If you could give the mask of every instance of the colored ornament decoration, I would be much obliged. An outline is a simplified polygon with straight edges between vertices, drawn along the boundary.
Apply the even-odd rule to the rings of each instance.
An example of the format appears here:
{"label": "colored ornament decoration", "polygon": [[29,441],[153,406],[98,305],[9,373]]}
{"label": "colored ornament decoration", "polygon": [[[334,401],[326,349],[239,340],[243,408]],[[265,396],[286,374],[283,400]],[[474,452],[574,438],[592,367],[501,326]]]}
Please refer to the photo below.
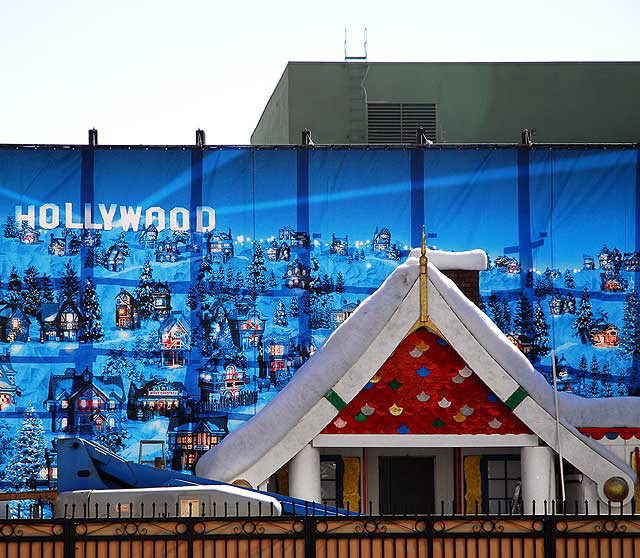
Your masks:
{"label": "colored ornament decoration", "polygon": [[403,384],[396,379],[394,378],[392,381],[387,384],[391,389],[396,390],[400,388]]}
{"label": "colored ornament decoration", "polygon": [[366,416],[370,416],[374,414],[375,410],[374,408],[368,405],[368,403],[361,408],[361,413],[365,415]]}
{"label": "colored ornament decoration", "polygon": [[438,403],[438,405],[442,408],[446,408],[450,407],[451,403],[450,401],[443,397]]}
{"label": "colored ornament decoration", "polygon": [[338,428],[341,429],[347,426],[347,422],[341,418],[339,417],[337,417],[333,422],[333,423],[337,429]]}
{"label": "colored ornament decoration", "polygon": [[398,406],[394,403],[389,409],[390,414],[394,416],[398,416],[402,414],[404,409],[403,408]]}
{"label": "colored ornament decoration", "polygon": [[409,354],[414,358],[418,358],[422,356],[423,352],[424,351],[420,351],[418,348],[414,348]]}
{"label": "colored ornament decoration", "polygon": [[437,341],[438,344],[444,347],[447,347],[448,345],[448,344],[444,339],[440,338],[438,338]]}
{"label": "colored ornament decoration", "polygon": [[[438,336],[423,328],[408,335],[397,347],[362,390],[355,396],[322,431],[327,434],[435,434],[530,434],[529,430],[499,398],[495,396],[448,343],[444,345],[438,343]],[[419,351],[422,356],[416,357],[409,354],[414,350]],[[600,437],[607,435],[603,431]]]}

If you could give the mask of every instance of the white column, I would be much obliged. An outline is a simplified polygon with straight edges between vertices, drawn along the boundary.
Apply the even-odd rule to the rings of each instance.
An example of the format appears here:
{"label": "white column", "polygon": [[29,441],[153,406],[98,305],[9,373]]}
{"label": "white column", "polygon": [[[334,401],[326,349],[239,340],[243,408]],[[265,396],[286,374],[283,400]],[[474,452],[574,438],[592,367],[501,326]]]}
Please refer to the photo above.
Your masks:
{"label": "white column", "polygon": [[547,501],[547,513],[552,513],[552,501],[556,500],[555,465],[555,451],[547,446],[521,447],[521,491],[525,514],[533,513],[533,500],[535,500],[535,514],[545,514],[544,502]]}
{"label": "white column", "polygon": [[295,456],[289,461],[289,496],[310,501],[321,502],[320,461],[320,454],[318,449],[308,444]]}

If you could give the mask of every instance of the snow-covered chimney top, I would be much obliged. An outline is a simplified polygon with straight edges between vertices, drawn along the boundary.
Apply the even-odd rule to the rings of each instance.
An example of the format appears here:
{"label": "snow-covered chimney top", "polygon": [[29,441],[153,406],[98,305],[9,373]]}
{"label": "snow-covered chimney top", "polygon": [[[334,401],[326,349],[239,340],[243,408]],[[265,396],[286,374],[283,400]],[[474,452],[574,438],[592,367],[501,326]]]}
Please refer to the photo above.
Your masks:
{"label": "snow-covered chimney top", "polygon": [[[430,263],[440,270],[457,270],[480,271],[486,270],[487,266],[487,255],[483,250],[477,249],[466,251],[457,252],[427,249],[426,254]],[[411,258],[419,258],[421,253],[421,248],[413,248],[408,256]]]}

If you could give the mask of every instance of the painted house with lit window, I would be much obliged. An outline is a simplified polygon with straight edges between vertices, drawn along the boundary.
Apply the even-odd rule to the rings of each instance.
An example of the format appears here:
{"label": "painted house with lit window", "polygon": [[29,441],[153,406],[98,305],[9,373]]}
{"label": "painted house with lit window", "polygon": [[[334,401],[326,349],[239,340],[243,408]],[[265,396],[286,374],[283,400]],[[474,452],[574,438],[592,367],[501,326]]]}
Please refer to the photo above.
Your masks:
{"label": "painted house with lit window", "polygon": [[344,237],[336,237],[335,234],[332,234],[332,241],[330,245],[330,254],[337,255],[347,256],[349,250],[348,235]]}
{"label": "painted house with lit window", "polygon": [[287,242],[290,247],[294,248],[309,248],[310,244],[310,238],[308,233],[300,231],[294,231],[290,226],[286,226],[278,230],[280,231],[278,236],[279,240]]}
{"label": "painted house with lit window", "polygon": [[188,323],[181,311],[174,311],[159,325],[158,332],[158,343],[161,355],[161,366],[171,368],[184,366],[188,363],[188,358],[191,346],[190,331]]}
{"label": "painted house with lit window", "polygon": [[116,311],[115,316],[116,324],[116,328],[130,330],[140,328],[140,319],[137,300],[127,291],[121,288],[120,292],[116,297],[115,301]]}
{"label": "painted house with lit window", "polygon": [[75,302],[70,299],[68,299],[61,304],[49,303],[43,305],[39,313],[40,329],[40,342],[56,341],[61,342],[78,342],[82,319],[82,314]]}
{"label": "painted house with lit window", "polygon": [[227,263],[234,255],[234,246],[230,227],[227,232],[215,229],[207,234],[207,252],[211,255],[213,263]]}
{"label": "painted house with lit window", "polygon": [[194,419],[196,418],[176,417],[171,418],[168,429],[168,444],[170,457],[171,469],[193,471],[199,458],[212,448],[218,445],[223,438],[228,434],[227,417],[222,415],[217,417]]}
{"label": "painted house with lit window", "polygon": [[0,309],[0,341],[7,343],[11,343],[17,341],[22,341],[24,342],[29,340],[29,332],[31,321],[19,304],[8,304]]}
{"label": "painted house with lit window", "polygon": [[172,309],[171,302],[171,291],[168,282],[157,282],[154,286],[152,292],[153,314],[154,319],[159,320],[165,319],[170,313]]}
{"label": "painted house with lit window", "polygon": [[332,310],[331,315],[332,326],[335,328],[342,324],[356,309],[361,301],[354,303],[350,303],[345,300],[343,305],[339,308]]}
{"label": "painted house with lit window", "polygon": [[309,290],[310,280],[310,271],[309,267],[301,263],[299,259],[296,258],[295,260],[286,266],[283,276],[284,283],[287,288],[293,289],[297,288],[307,290]]}
{"label": "painted house with lit window", "polygon": [[411,254],[294,375],[289,384],[256,415],[227,436],[220,445],[199,459],[195,474],[225,482],[243,480],[256,487],[287,491],[290,496],[383,514],[437,512],[442,500],[455,512],[532,513],[534,503],[558,501],[560,492],[555,471],[559,449],[574,480],[566,483],[566,506],[569,513],[593,513],[598,502],[602,510],[630,513],[637,480],[630,460],[640,437],[640,401],[629,397],[622,406],[619,399],[584,399],[562,391],[558,395],[560,414],[556,420],[553,388],[531,363],[441,269],[475,274],[486,267],[486,255],[479,251],[455,254],[423,249]]}
{"label": "painted house with lit window", "polygon": [[253,305],[247,309],[241,308],[231,313],[228,317],[228,321],[233,341],[237,348],[241,350],[246,350],[259,347],[261,345],[266,323],[266,319],[262,318],[257,309]]}
{"label": "painted house with lit window", "polygon": [[40,232],[26,223],[24,220],[19,234],[20,242],[24,244],[35,244],[39,242]]}
{"label": "painted house with lit window", "polygon": [[178,242],[174,239],[167,237],[157,243],[155,251],[156,262],[164,263],[167,262],[175,262],[180,259],[181,253],[178,246]]}
{"label": "painted house with lit window", "polygon": [[169,417],[183,413],[188,394],[183,383],[171,381],[161,377],[157,376],[140,387],[131,382],[127,401],[127,417],[131,420],[147,421],[160,416]]}
{"label": "painted house with lit window", "polygon": [[54,233],[51,233],[50,238],[50,242],[48,248],[48,253],[52,255],[63,256],[67,254],[67,229],[62,229],[60,236],[55,236]]}
{"label": "painted house with lit window", "polygon": [[145,228],[141,231],[139,235],[138,240],[139,245],[143,248],[155,250],[158,237],[158,230],[156,226],[152,223]]}
{"label": "painted house with lit window", "polygon": [[282,389],[290,379],[293,372],[293,357],[290,353],[291,347],[291,338],[289,334],[273,334],[266,338],[263,344],[266,364],[271,384],[276,386],[277,389]]}
{"label": "painted house with lit window", "polygon": [[116,245],[112,245],[107,251],[105,259],[106,269],[110,271],[118,272],[124,270],[125,260],[126,259],[125,255],[120,248]]}
{"label": "painted house with lit window", "polygon": [[122,377],[114,375],[94,375],[92,371],[87,368],[81,371],[74,368],[68,368],[61,374],[52,374],[49,379],[48,396],[44,404],[47,409],[51,414],[51,431],[83,436],[92,436],[109,428],[120,430],[124,416],[125,395]]}
{"label": "painted house with lit window", "polygon": [[22,395],[21,389],[16,384],[15,380],[16,372],[11,363],[11,358],[8,349],[5,355],[0,355],[0,411],[11,410],[15,408],[17,397]]}

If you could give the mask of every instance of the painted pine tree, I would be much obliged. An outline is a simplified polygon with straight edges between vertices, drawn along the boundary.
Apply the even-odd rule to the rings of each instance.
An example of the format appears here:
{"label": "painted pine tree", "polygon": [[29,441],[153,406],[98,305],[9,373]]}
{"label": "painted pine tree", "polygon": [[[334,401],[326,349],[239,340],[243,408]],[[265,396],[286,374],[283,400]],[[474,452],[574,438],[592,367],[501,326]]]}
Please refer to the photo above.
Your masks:
{"label": "painted pine tree", "polygon": [[80,283],[75,269],[73,267],[70,259],[65,265],[60,287],[64,300],[74,300],[77,298],[80,291]]}
{"label": "painted pine tree", "polygon": [[532,359],[538,359],[549,354],[551,347],[549,337],[549,325],[546,321],[544,312],[540,303],[539,302],[534,313],[533,330],[533,344]]}
{"label": "painted pine tree", "polygon": [[32,315],[36,315],[43,302],[42,290],[40,282],[38,278],[38,274],[37,269],[33,266],[31,266],[25,270],[24,279],[24,284],[25,288],[22,293],[23,297],[23,307],[26,312]]}
{"label": "painted pine tree", "polygon": [[55,299],[52,282],[50,277],[45,273],[41,279],[41,286],[43,302],[53,303]]}
{"label": "painted pine tree", "polygon": [[5,468],[10,456],[10,451],[13,439],[12,436],[12,430],[6,421],[0,421],[0,478],[2,478],[4,474]]}
{"label": "painted pine tree", "polygon": [[522,294],[517,303],[514,318],[514,328],[517,333],[533,338],[533,323],[534,319],[533,314],[533,308],[530,299],[524,294]]}
{"label": "painted pine tree", "polygon": [[274,289],[276,289],[278,286],[277,280],[275,275],[273,271],[270,271],[269,275],[268,284],[269,288]]}
{"label": "painted pine tree", "polygon": [[499,329],[504,333],[508,333],[508,326],[505,322],[502,302],[497,295],[498,294],[492,293],[488,298],[487,306],[489,315]]}
{"label": "painted pine tree", "polygon": [[5,481],[14,489],[20,491],[36,489],[37,481],[43,468],[46,464],[45,457],[46,443],[43,424],[32,405],[26,409],[22,423],[16,437],[13,442],[10,456],[6,466]]}
{"label": "painted pine tree", "polygon": [[299,317],[300,311],[299,305],[298,298],[297,296],[293,296],[290,303],[289,310],[289,315],[293,318],[295,319]]}
{"label": "painted pine tree", "polygon": [[[107,358],[103,370],[105,376],[118,376],[125,377],[136,382],[142,382],[144,378],[143,374],[138,371],[132,359],[126,356],[124,343],[110,347],[107,353]],[[153,357],[147,353],[148,349],[142,341],[139,346],[140,354],[135,355],[138,357]]]}
{"label": "painted pine tree", "polygon": [[345,287],[345,283],[344,278],[341,272],[338,272],[336,279],[335,286],[335,292],[339,294],[340,294],[344,293]]}
{"label": "painted pine tree", "polygon": [[138,308],[141,319],[149,319],[153,314],[153,284],[154,286],[153,270],[149,260],[145,260],[139,281],[138,287],[135,289],[134,294],[138,302]]}
{"label": "painted pine tree", "polygon": [[103,446],[112,453],[119,454],[126,446],[126,440],[130,438],[128,431],[123,429],[121,430],[114,427],[107,426],[106,429],[94,436],[95,441]]}
{"label": "painted pine tree", "polygon": [[128,257],[130,254],[129,246],[127,241],[125,232],[122,231],[116,243],[118,250],[124,255],[122,256]]}
{"label": "painted pine tree", "polygon": [[597,359],[595,355],[594,354],[591,361],[590,370],[590,371],[593,377],[597,377],[600,373],[600,367]]}
{"label": "painted pine tree", "polygon": [[576,331],[575,335],[578,336],[583,344],[587,344],[589,341],[589,332],[593,326],[594,319],[591,304],[589,292],[587,288],[585,287],[579,303],[579,308],[574,322],[572,327]]}
{"label": "painted pine tree", "polygon": [[506,330],[504,331],[509,331],[511,328],[512,317],[511,310],[507,299],[501,299],[502,313],[502,319],[505,325]]}
{"label": "painted pine tree", "polygon": [[275,325],[282,326],[284,327],[288,325],[287,315],[285,306],[283,301],[280,298],[277,302],[277,307],[274,316],[274,321]]}
{"label": "painted pine tree", "polygon": [[623,356],[632,360],[632,368],[637,368],[637,362],[640,357],[640,295],[635,289],[626,293],[623,322],[619,337],[619,350]]}
{"label": "painted pine tree", "polygon": [[255,299],[258,295],[266,290],[266,269],[263,251],[260,243],[255,242],[253,248],[253,255],[252,260],[247,269],[247,287],[251,296]]}
{"label": "painted pine tree", "polygon": [[563,279],[565,288],[570,289],[575,289],[576,286],[575,283],[574,277],[572,272],[571,269],[567,269],[564,274]]}
{"label": "painted pine tree", "polygon": [[18,273],[15,267],[12,267],[7,285],[8,294],[9,302],[12,304],[19,304],[22,299],[22,293],[23,287],[22,282]]}
{"label": "painted pine tree", "polygon": [[5,238],[18,238],[20,233],[19,227],[18,227],[16,219],[12,216],[8,216],[5,223],[4,228],[3,234]]}
{"label": "painted pine tree", "polygon": [[82,292],[81,301],[83,315],[82,322],[82,326],[80,334],[80,341],[87,342],[97,342],[102,340],[104,336],[104,332],[101,320],[101,310],[99,301],[97,297],[95,286],[91,278],[88,277]]}

